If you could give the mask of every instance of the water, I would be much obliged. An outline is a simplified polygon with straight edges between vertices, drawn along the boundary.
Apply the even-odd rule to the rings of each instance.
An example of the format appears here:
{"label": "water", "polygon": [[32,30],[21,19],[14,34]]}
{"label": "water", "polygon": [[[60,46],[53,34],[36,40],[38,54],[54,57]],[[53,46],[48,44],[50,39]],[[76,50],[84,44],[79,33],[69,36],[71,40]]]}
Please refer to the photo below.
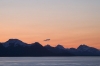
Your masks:
{"label": "water", "polygon": [[100,57],[0,57],[0,66],[100,66]]}

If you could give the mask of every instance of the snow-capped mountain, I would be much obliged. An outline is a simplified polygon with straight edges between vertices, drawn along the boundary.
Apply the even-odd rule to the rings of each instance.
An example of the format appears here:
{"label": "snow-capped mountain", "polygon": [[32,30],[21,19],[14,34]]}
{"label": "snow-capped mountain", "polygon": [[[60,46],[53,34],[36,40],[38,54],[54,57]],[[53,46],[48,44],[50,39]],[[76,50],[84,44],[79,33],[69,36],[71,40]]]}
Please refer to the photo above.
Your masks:
{"label": "snow-capped mountain", "polygon": [[90,49],[90,47],[84,44],[80,45],[77,49],[81,51],[86,51]]}
{"label": "snow-capped mountain", "polygon": [[61,45],[58,44],[56,47],[53,47],[49,45],[44,46],[45,48],[54,53],[55,53],[60,56],[61,55],[62,56],[66,56],[64,55],[69,56],[67,55],[72,56],[72,54],[68,51],[66,50],[68,49],[66,49]]}
{"label": "snow-capped mountain", "polygon": [[4,47],[8,47],[12,45],[15,47],[18,46],[26,46],[27,44],[18,39],[10,39],[3,44]]}
{"label": "snow-capped mountain", "polygon": [[3,56],[100,56],[100,50],[97,49],[93,47],[88,46],[84,44],[80,45],[77,49],[73,48],[69,48],[68,50],[68,48],[64,48],[63,46],[58,44],[56,47],[53,47],[49,45],[43,46],[38,42],[37,42],[30,44],[25,43],[18,39],[9,39],[8,41],[1,43],[0,44],[0,57]]}
{"label": "snow-capped mountain", "polygon": [[77,49],[78,53],[79,53],[84,56],[84,55],[89,56],[93,56],[91,55],[95,56],[100,55],[100,51],[97,49],[93,47],[90,47],[84,44],[82,45],[80,45]]}

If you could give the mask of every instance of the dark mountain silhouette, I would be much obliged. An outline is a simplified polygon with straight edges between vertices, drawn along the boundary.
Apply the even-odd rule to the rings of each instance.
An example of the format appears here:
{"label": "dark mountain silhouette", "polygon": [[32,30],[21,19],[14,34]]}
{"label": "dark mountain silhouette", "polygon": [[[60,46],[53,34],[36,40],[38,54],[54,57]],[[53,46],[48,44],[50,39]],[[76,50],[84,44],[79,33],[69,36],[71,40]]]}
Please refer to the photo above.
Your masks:
{"label": "dark mountain silhouette", "polygon": [[44,46],[45,48],[52,52],[57,54],[59,56],[73,56],[73,54],[66,50],[62,45],[57,45],[56,47],[52,47],[49,45]]}
{"label": "dark mountain silhouette", "polygon": [[3,43],[0,43],[0,57],[22,57],[26,56],[24,57],[28,56],[26,57],[30,56],[28,57],[37,56],[100,56],[100,50],[97,49],[93,47],[90,47],[84,44],[79,46],[77,49],[73,48],[71,48],[67,49],[69,48],[65,48],[61,45],[60,44],[55,47],[53,47],[49,45],[43,46],[39,43],[37,42],[30,44],[25,43],[18,39],[9,39],[9,40]]}
{"label": "dark mountain silhouette", "polygon": [[97,48],[90,47],[84,44],[82,45],[80,45],[77,49],[73,48],[68,49],[69,51],[70,52],[77,56],[100,56],[100,50],[96,49]]}
{"label": "dark mountain silhouette", "polygon": [[14,46],[15,47],[20,45],[21,46],[26,46],[28,44],[26,43],[25,43],[18,39],[10,39],[4,43],[3,46],[5,47]]}
{"label": "dark mountain silhouette", "polygon": [[100,51],[98,49],[91,47],[88,46],[84,44],[82,45],[80,45],[77,49],[80,53],[80,55],[87,56],[92,56],[90,55],[95,56],[93,55],[97,56],[100,55]]}

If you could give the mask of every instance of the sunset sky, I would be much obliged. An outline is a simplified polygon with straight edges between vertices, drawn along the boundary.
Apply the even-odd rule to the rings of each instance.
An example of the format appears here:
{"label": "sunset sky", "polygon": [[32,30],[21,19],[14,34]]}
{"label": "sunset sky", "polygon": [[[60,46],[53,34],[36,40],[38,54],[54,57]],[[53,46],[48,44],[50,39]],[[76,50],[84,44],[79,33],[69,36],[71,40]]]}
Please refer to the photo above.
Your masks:
{"label": "sunset sky", "polygon": [[[89,46],[95,47],[100,49],[100,0],[0,0],[0,42],[4,42],[11,38],[16,38],[22,40],[23,42],[30,43],[39,42],[43,45],[50,44],[51,46],[55,46],[58,44],[60,44],[67,48],[72,47],[77,47],[81,44],[85,44]],[[46,39],[52,39],[49,41],[42,41]]]}

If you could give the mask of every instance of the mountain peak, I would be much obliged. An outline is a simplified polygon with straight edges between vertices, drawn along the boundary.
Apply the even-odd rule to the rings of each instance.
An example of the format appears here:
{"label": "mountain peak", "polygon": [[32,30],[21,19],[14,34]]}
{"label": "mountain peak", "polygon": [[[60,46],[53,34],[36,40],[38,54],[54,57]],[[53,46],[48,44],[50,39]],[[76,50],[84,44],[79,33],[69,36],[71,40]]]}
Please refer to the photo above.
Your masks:
{"label": "mountain peak", "polygon": [[80,47],[82,48],[87,47],[90,47],[84,44],[82,44],[77,48],[81,48]]}
{"label": "mountain peak", "polygon": [[82,44],[76,49],[80,50],[84,50],[85,51],[89,49],[90,47],[84,44]]}
{"label": "mountain peak", "polygon": [[61,45],[59,44],[55,47],[61,49],[66,49]]}
{"label": "mountain peak", "polygon": [[23,42],[21,40],[17,39],[10,39],[6,42],[14,42],[18,41]]}
{"label": "mountain peak", "polygon": [[46,47],[52,47],[48,44],[46,45],[44,46]]}
{"label": "mountain peak", "polygon": [[42,46],[39,42],[35,42],[34,44],[33,42],[33,45],[38,46]]}
{"label": "mountain peak", "polygon": [[51,46],[48,44],[43,47],[49,48],[52,48],[52,46]]}
{"label": "mountain peak", "polygon": [[25,46],[25,43],[18,39],[10,39],[3,44],[6,48],[7,47],[13,44],[15,46],[22,45],[20,46]]}

